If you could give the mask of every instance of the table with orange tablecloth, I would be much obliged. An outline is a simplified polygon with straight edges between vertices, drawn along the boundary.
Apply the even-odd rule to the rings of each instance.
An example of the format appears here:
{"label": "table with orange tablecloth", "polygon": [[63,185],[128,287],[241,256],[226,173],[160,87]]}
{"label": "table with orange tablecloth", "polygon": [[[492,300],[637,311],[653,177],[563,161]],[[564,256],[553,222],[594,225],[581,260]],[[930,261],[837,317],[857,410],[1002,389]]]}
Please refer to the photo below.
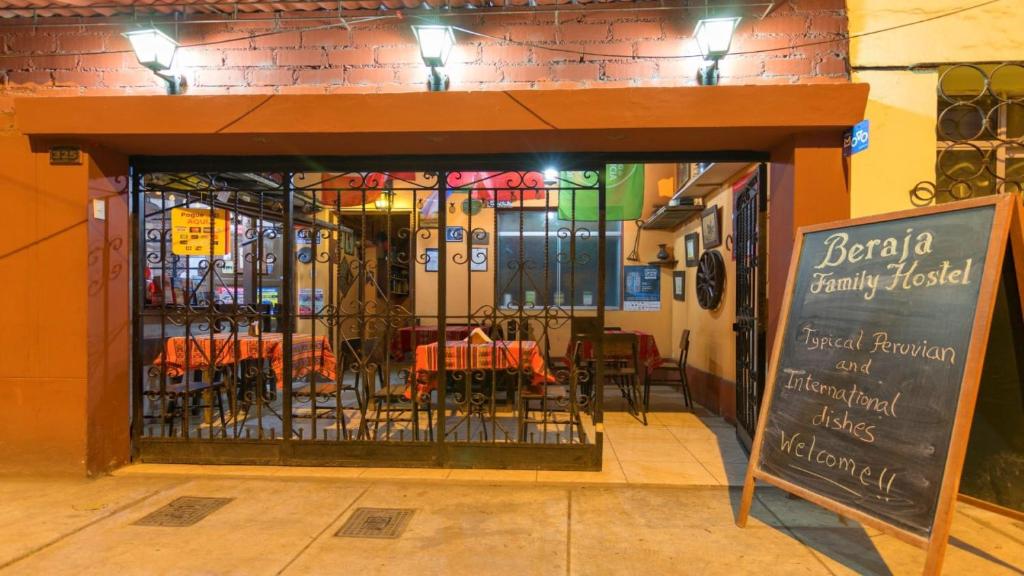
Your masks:
{"label": "table with orange tablecloth", "polygon": [[[218,333],[197,335],[187,339],[181,336],[168,338],[165,343],[164,350],[152,363],[156,366],[164,366],[169,377],[181,377],[186,369],[203,370],[233,365],[245,360],[269,359],[279,389],[283,384],[284,362],[283,333],[265,333],[260,336],[251,336],[247,334]],[[305,377],[315,372],[333,381],[336,376],[336,363],[334,354],[327,337],[301,334],[292,334],[292,369],[293,379]]]}
{"label": "table with orange tablecloth", "polygon": [[[413,351],[414,346],[436,343],[439,339],[439,328],[435,325],[404,326],[398,329],[396,337],[391,340],[391,354],[393,359],[401,360]],[[456,341],[465,339],[475,326],[467,325],[447,325],[445,331],[446,341]]]}
{"label": "table with orange tablecloth", "polygon": [[[445,352],[446,371],[475,370],[483,370],[494,371],[519,369],[530,374],[530,385],[535,389],[542,388],[544,384],[555,382],[555,378],[549,371],[543,356],[535,341],[514,341],[497,340],[487,343],[470,344],[467,340],[446,341]],[[437,386],[436,373],[438,369],[438,343],[435,343],[417,346],[416,351],[414,369],[417,376],[417,389],[420,395],[427,394]]]}
{"label": "table with orange tablecloth", "polygon": [[[653,335],[642,331],[612,330],[605,330],[604,334],[635,334],[638,338],[638,352],[640,360],[646,367],[646,373],[649,375],[655,371],[663,362],[661,355]],[[596,357],[591,341],[583,339],[581,352],[582,360],[592,360]],[[571,341],[567,350],[566,357],[571,359],[572,355],[573,342]]]}

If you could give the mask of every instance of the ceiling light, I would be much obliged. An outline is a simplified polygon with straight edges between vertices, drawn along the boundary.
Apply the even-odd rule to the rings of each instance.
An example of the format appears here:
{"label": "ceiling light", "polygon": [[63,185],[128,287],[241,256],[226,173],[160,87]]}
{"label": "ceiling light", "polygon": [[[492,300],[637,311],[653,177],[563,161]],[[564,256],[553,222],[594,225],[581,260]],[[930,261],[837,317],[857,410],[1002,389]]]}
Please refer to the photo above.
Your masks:
{"label": "ceiling light", "polygon": [[548,167],[543,172],[543,180],[544,184],[549,186],[557,184],[559,181],[559,173],[558,169],[553,167]]}

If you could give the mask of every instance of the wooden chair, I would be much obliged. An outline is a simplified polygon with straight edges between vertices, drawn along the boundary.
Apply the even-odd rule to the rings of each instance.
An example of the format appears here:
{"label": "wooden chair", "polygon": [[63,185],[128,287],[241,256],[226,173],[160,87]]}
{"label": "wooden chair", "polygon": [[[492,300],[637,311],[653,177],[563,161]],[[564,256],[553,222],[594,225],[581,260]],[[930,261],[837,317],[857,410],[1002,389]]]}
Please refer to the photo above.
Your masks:
{"label": "wooden chair", "polygon": [[[162,391],[159,386],[159,373],[155,368],[150,371],[157,377],[151,378],[149,388],[142,394],[154,405],[158,407],[158,414],[145,417],[157,419],[161,426],[169,425],[167,436],[176,436],[175,425],[179,420],[183,430],[191,418],[191,413],[201,411],[206,413],[204,419],[209,427],[209,432],[212,438],[213,432],[212,410],[216,407],[222,431],[227,431],[226,412],[221,392],[225,390],[227,369],[222,367],[208,373],[204,370],[194,370],[179,378],[168,378]],[[196,431],[201,435],[201,429]]]}
{"label": "wooden chair", "polygon": [[[384,424],[386,438],[390,438],[392,427],[396,424],[407,423],[413,428],[413,441],[418,441],[420,437],[419,413],[424,410],[427,415],[429,440],[433,441],[433,416],[429,394],[419,398],[415,389],[416,381],[412,363],[388,361],[387,356],[388,347],[374,339],[368,339],[363,348],[368,369],[374,372],[366,378],[367,396],[374,407],[371,415],[368,409],[364,414],[363,425],[368,437],[371,423],[374,441],[379,439],[380,425]],[[391,383],[390,370],[399,367],[400,383]],[[380,386],[375,386],[379,380]]]}
{"label": "wooden chair", "polygon": [[665,358],[662,365],[655,372],[665,373],[661,378],[651,378],[648,384],[653,385],[660,384],[678,386],[682,392],[685,406],[692,410],[693,406],[686,370],[690,340],[690,329],[683,329],[679,345],[678,358]]}
{"label": "wooden chair", "polygon": [[[366,406],[365,393],[361,385],[362,375],[360,370],[355,370],[353,383],[345,383],[345,375],[353,364],[357,362],[362,349],[362,340],[358,338],[349,338],[341,341],[337,354],[338,359],[337,374],[337,382],[322,379],[317,373],[311,373],[308,378],[309,382],[304,384],[296,383],[292,390],[293,405],[292,420],[311,419],[315,410],[317,420],[334,420],[339,423],[344,439],[350,439],[348,420],[344,410],[351,408],[345,406],[343,401],[345,392],[354,392],[357,404],[355,409],[364,415]],[[311,430],[311,436],[315,435],[317,431]]]}
{"label": "wooden chair", "polygon": [[[546,442],[548,426],[557,426],[568,425],[570,432],[569,442],[572,443],[571,430],[575,426],[578,443],[586,443],[586,437],[579,408],[579,374],[577,370],[585,370],[581,365],[579,357],[582,349],[582,342],[574,341],[568,372],[559,372],[563,381],[553,384],[545,383],[540,392],[525,386],[520,390],[517,410],[519,441],[526,442],[530,425],[533,425],[541,430],[542,444]],[[568,419],[558,420],[557,414],[566,414]],[[531,417],[531,413],[539,412],[539,417]]]}
{"label": "wooden chair", "polygon": [[581,336],[593,338],[601,333],[601,327],[596,317],[573,317],[571,320],[571,326],[573,337]]}
{"label": "wooden chair", "polygon": [[605,363],[603,374],[606,383],[610,381],[617,385],[631,413],[647,426],[646,407],[644,403],[643,385],[644,371],[639,359],[639,339],[637,334],[607,334],[603,335]]}

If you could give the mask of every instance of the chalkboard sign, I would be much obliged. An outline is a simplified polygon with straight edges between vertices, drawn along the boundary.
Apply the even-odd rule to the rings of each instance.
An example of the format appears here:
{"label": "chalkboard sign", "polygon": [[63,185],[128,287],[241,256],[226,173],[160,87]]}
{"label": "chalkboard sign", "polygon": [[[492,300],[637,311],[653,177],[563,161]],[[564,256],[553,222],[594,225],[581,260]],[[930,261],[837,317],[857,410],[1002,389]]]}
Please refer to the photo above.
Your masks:
{"label": "chalkboard sign", "polygon": [[798,235],[760,417],[738,519],[741,526],[746,522],[755,479],[760,479],[929,550],[927,573],[939,571],[965,454],[991,320],[1017,199],[1007,197],[973,200],[949,205],[802,229]]}
{"label": "chalkboard sign", "polygon": [[1009,509],[1024,517],[1024,314],[1020,289],[1011,260],[1007,259],[1004,264],[1002,282],[999,288],[972,426],[960,486],[961,495]]}

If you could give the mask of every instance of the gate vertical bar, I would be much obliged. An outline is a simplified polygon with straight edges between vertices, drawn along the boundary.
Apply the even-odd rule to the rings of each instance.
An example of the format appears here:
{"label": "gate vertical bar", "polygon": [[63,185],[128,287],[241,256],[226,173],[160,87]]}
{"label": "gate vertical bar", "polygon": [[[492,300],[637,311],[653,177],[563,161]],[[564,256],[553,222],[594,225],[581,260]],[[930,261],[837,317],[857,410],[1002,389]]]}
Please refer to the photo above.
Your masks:
{"label": "gate vertical bar", "polygon": [[281,296],[282,303],[279,322],[282,326],[283,370],[281,386],[283,395],[282,412],[282,422],[283,453],[287,456],[287,449],[290,445],[292,426],[292,418],[293,334],[295,327],[294,313],[295,305],[295,287],[294,260],[295,256],[294,209],[294,174],[287,171],[284,175],[283,214],[283,276]]}
{"label": "gate vertical bar", "polygon": [[129,191],[132,209],[131,214],[131,231],[135,240],[132,252],[132,270],[130,279],[132,312],[131,359],[132,382],[131,394],[132,398],[131,445],[130,449],[132,461],[139,458],[139,443],[142,436],[143,424],[143,376],[142,348],[144,332],[144,321],[143,314],[145,281],[143,283],[146,244],[145,239],[145,199],[142,191],[139,173],[131,163],[129,169]]}
{"label": "gate vertical bar", "polygon": [[605,166],[601,165],[596,169],[598,182],[598,257],[597,320],[599,332],[596,336],[597,340],[596,353],[595,388],[597,392],[595,406],[595,424],[603,424],[604,368],[604,335],[606,295],[606,260],[607,256],[606,237],[606,220],[607,202],[605,186],[606,171]]}
{"label": "gate vertical bar", "polygon": [[438,453],[441,457],[443,466],[447,458],[443,456],[446,432],[446,385],[447,381],[446,348],[447,323],[446,319],[447,307],[446,277],[447,271],[446,229],[447,225],[447,186],[448,172],[444,170],[439,170],[437,179],[438,193],[438,301],[437,305],[438,323],[438,334],[437,343],[438,349],[437,380],[438,402],[437,420],[438,432]]}

